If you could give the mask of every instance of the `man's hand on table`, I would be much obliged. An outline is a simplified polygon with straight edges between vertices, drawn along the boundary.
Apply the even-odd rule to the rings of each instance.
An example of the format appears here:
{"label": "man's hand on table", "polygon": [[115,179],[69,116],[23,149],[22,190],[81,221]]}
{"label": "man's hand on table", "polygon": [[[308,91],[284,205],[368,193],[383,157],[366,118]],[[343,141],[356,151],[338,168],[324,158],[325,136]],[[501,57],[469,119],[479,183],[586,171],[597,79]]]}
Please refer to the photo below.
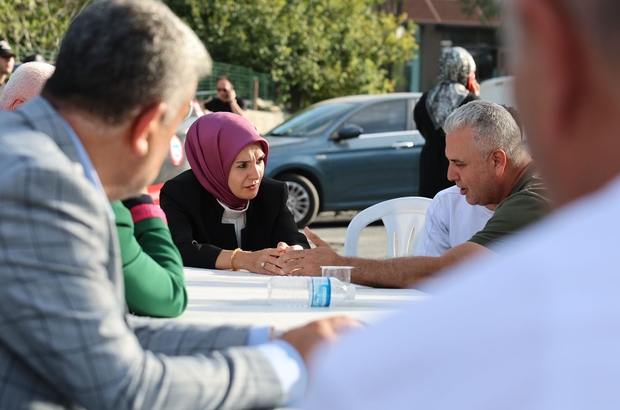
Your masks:
{"label": "man's hand on table", "polygon": [[285,332],[281,337],[281,339],[291,344],[300,354],[306,364],[308,364],[315,349],[319,344],[326,343],[331,344],[336,342],[339,338],[340,334],[348,330],[357,329],[363,327],[358,321],[346,316],[338,316],[319,320],[310,323],[302,327]]}
{"label": "man's hand on table", "polygon": [[308,238],[316,247],[309,250],[299,250],[288,248],[278,259],[277,264],[285,274],[291,274],[301,276],[321,276],[321,266],[342,266],[346,265],[342,257],[335,252],[328,243],[324,241],[307,227],[303,230]]}

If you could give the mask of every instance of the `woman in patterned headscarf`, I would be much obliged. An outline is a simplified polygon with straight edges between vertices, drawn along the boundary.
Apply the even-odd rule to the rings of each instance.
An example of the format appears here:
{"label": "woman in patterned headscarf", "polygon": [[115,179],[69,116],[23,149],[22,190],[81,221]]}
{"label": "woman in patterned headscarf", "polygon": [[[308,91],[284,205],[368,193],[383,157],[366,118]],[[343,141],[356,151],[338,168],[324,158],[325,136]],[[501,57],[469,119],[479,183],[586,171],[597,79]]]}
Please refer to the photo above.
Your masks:
{"label": "woman in patterned headscarf", "polygon": [[426,141],[425,145],[422,150],[420,161],[420,174],[419,195],[431,198],[438,192],[454,184],[446,178],[449,163],[445,155],[445,134],[442,128],[445,119],[458,107],[478,98],[479,86],[475,79],[476,65],[470,53],[462,47],[453,47],[444,51],[439,62],[438,84],[428,92],[424,93],[414,109],[414,119],[418,129]]}

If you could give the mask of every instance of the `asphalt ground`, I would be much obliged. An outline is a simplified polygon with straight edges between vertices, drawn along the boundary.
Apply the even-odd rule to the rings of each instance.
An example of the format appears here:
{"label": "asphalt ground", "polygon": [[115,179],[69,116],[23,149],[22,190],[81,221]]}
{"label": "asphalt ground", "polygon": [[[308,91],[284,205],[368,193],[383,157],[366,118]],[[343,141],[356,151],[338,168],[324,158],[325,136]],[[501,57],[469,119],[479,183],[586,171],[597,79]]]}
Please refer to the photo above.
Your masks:
{"label": "asphalt ground", "polygon": [[[354,211],[348,211],[339,213],[329,212],[323,213],[318,215],[314,222],[310,225],[310,229],[325,241],[330,244],[335,251],[342,255],[344,250],[344,241],[347,227],[352,218],[358,213]],[[369,258],[386,258],[387,236],[385,229],[379,221],[367,227],[362,232],[358,247],[358,256]]]}

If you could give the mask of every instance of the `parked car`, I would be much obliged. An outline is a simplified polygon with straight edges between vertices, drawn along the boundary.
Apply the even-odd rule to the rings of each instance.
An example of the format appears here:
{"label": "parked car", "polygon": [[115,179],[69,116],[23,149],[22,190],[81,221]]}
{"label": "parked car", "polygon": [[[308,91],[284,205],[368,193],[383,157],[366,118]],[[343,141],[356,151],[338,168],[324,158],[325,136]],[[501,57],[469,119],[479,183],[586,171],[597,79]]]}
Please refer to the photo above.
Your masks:
{"label": "parked car", "polygon": [[514,107],[516,106],[514,98],[514,77],[510,76],[505,76],[488,79],[480,83],[480,99]]}
{"label": "parked car", "polygon": [[299,227],[309,225],[320,211],[360,210],[385,200],[398,197],[416,195],[418,191],[419,158],[424,139],[417,130],[412,117],[413,108],[420,97],[421,93],[394,93],[390,94],[350,96],[326,100],[306,108],[264,135],[271,145],[265,175],[288,183],[289,192],[288,204]]}
{"label": "parked car", "polygon": [[[504,76],[483,81],[480,85],[480,99],[493,102],[518,109],[514,96],[514,76]],[[524,130],[522,138],[524,146],[528,152],[531,152],[529,146],[527,138],[527,134]]]}
{"label": "parked car", "polygon": [[198,117],[204,114],[197,100],[192,101],[190,115],[179,125],[175,134],[171,138],[168,156],[166,158],[159,174],[153,184],[146,188],[156,204],[159,204],[159,194],[162,187],[165,182],[190,168],[190,166],[186,158],[184,146],[187,132],[189,128]]}

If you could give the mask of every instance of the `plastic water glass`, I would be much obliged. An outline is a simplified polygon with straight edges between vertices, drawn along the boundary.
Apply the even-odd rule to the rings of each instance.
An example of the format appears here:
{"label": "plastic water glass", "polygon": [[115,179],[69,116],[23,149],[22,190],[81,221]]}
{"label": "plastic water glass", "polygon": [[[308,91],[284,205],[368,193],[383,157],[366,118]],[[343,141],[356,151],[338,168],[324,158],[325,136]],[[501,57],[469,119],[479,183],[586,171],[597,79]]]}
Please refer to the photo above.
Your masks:
{"label": "plastic water glass", "polygon": [[351,270],[354,267],[348,266],[322,266],[322,277],[331,277],[336,278],[342,282],[346,284],[350,284],[351,278]]}

